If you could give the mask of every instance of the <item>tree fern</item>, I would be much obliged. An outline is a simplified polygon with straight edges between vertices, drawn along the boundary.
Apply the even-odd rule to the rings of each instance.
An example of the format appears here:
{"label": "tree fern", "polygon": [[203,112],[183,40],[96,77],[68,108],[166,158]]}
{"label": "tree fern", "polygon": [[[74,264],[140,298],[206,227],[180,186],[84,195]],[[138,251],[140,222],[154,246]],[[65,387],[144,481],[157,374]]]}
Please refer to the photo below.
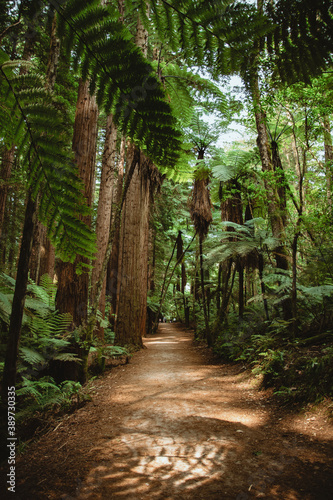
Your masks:
{"label": "tree fern", "polygon": [[226,182],[245,173],[249,165],[253,165],[259,161],[258,154],[256,150],[249,151],[236,149],[238,150],[232,150],[225,152],[221,150],[216,154],[213,157],[210,162],[213,175],[215,178],[222,182]]}
{"label": "tree fern", "polygon": [[225,261],[230,258],[244,257],[250,254],[254,251],[258,252],[262,252],[266,249],[271,251],[279,245],[279,240],[271,236],[270,232],[265,229],[265,221],[259,217],[246,222],[242,225],[229,221],[221,222],[221,227],[228,228],[221,233],[221,241],[218,245],[214,241],[214,248],[208,253],[207,260],[207,265],[211,266],[217,263]]}

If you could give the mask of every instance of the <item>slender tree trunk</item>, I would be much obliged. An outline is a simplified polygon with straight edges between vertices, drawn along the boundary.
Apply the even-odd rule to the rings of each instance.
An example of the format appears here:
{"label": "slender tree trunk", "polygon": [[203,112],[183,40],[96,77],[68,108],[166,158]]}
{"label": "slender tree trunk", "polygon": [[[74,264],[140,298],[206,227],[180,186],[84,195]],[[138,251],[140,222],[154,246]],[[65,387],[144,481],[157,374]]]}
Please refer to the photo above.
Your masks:
{"label": "slender tree trunk", "polygon": [[2,158],[0,178],[1,178],[0,191],[0,235],[1,237],[4,218],[5,208],[7,198],[8,190],[8,182],[10,178],[15,157],[15,146],[13,146],[9,149],[5,149]]}
{"label": "slender tree trunk", "polygon": [[[184,259],[182,259],[181,266],[181,291],[183,299],[184,315],[186,328],[189,328],[189,308],[185,294],[185,290],[187,279],[186,272],[185,263]],[[183,253],[183,242],[182,237],[180,231],[181,245],[180,247],[181,253]]]}
{"label": "slender tree trunk", "polygon": [[[148,248],[149,246],[148,269],[148,292],[153,293],[155,290],[155,281],[156,259],[156,231],[154,227],[150,226],[149,231],[149,241]],[[148,334],[152,334],[154,330],[154,326],[155,312],[151,307],[147,306],[147,313],[146,330]]]}
{"label": "slender tree trunk", "polygon": [[238,302],[239,310],[238,314],[240,319],[242,319],[244,314],[244,267],[242,262],[240,258],[237,264],[239,280],[239,285]]}
{"label": "slender tree trunk", "polygon": [[[231,275],[232,267],[233,263],[232,259],[228,259],[228,261],[222,263],[223,268],[222,271],[222,303],[220,308],[218,311],[214,326],[212,335],[213,339],[213,343],[214,343],[222,329],[223,324],[225,320],[230,297],[232,293],[234,278],[230,287],[230,291],[228,291],[228,287]],[[235,268],[233,276],[235,275],[236,267]]]}
{"label": "slender tree trunk", "polygon": [[45,274],[47,274],[53,279],[54,275],[55,265],[55,249],[47,236],[47,231],[46,227],[42,225],[41,244],[40,255],[39,276],[38,283],[40,282],[40,278]]}
{"label": "slender tree trunk", "polygon": [[285,228],[287,224],[287,198],[286,194],[287,188],[287,184],[284,171],[279,152],[278,145],[275,141],[271,141],[272,160],[273,168],[275,175],[275,180],[277,184],[277,196],[279,203],[279,208],[283,226]]}
{"label": "slender tree trunk", "polygon": [[17,272],[17,236],[21,237],[24,222],[24,215],[22,221],[18,220],[21,202],[20,193],[14,192],[11,197],[9,204],[9,209],[7,210],[8,199],[7,199],[5,218],[5,224],[6,230],[8,227],[7,242],[5,250],[6,254],[5,262],[4,262],[7,268],[7,273],[11,276],[16,278]]}
{"label": "slender tree trunk", "polygon": [[[186,273],[184,260],[181,260],[181,273],[177,280],[177,291],[181,292],[184,311],[185,325],[189,328],[189,313],[185,296],[186,277]],[[179,231],[176,241],[177,249],[176,257],[178,261],[183,253],[183,244],[182,233],[183,232]],[[177,302],[176,305],[178,307]]]}
{"label": "slender tree trunk", "polygon": [[[274,251],[274,255],[277,267],[283,270],[289,270],[289,257],[287,249],[285,245],[285,229],[283,217],[280,209],[281,203],[277,192],[274,172],[266,125],[266,118],[264,113],[261,109],[261,104],[258,74],[254,71],[252,75],[251,85],[253,104],[254,102],[256,124],[258,136],[257,141],[260,154],[263,172],[265,173],[264,182],[267,201],[267,208],[273,235],[275,238],[279,239],[281,243]],[[283,304],[283,315],[285,320],[290,320],[292,317],[292,309],[291,302],[288,298]]]}
{"label": "slender tree trunk", "polygon": [[269,321],[269,315],[267,299],[265,296],[265,284],[263,280],[263,279],[264,259],[262,254],[260,251],[258,258],[258,264],[259,276],[261,288],[262,295],[266,320]]}
{"label": "slender tree trunk", "polygon": [[33,201],[29,192],[26,208],[24,225],[17,271],[17,277],[16,281],[9,327],[7,348],[6,352],[2,386],[3,394],[3,401],[6,401],[8,387],[15,386],[16,380],[18,351],[21,333],[22,322],[28,279],[29,269],[29,265],[31,254],[34,227],[36,220],[37,201]]}
{"label": "slender tree trunk", "polygon": [[[110,258],[108,262],[106,282],[106,295],[110,297],[111,307],[110,323],[114,328],[115,322],[115,318],[117,303],[117,294],[118,272],[119,249],[120,245],[120,224],[115,226],[115,230]],[[126,144],[125,138],[123,137],[121,142],[120,153],[120,157],[118,163],[118,173],[117,182],[115,188],[115,193],[114,204],[116,208],[121,201],[123,189],[124,167],[125,162]],[[111,223],[113,223],[115,212],[113,209],[111,216]]]}
{"label": "slender tree trunk", "polygon": [[[161,293],[159,308],[158,312],[156,316],[158,318],[159,318],[166,295],[169,287],[176,268],[180,263],[191,246],[197,234],[196,232],[191,241],[183,252],[179,259],[177,259],[176,263],[171,272],[169,276],[169,278],[164,288],[164,290],[162,294]],[[170,261],[168,262],[171,262],[171,258]]]}
{"label": "slender tree trunk", "polygon": [[219,310],[221,305],[221,283],[223,264],[221,263],[219,263],[218,276],[218,280],[216,292],[216,304],[217,310]]}
{"label": "slender tree trunk", "polygon": [[331,131],[330,121],[328,116],[324,116],[323,121],[324,137],[325,159],[326,172],[327,198],[330,207],[332,207],[332,202],[333,180],[333,149]]}
{"label": "slender tree trunk", "polygon": [[203,263],[203,245],[202,238],[199,234],[200,263],[200,274],[201,280],[202,300],[204,317],[206,334],[206,338],[208,347],[212,347],[213,343],[213,339],[211,333],[208,314],[206,297],[205,288],[204,274]]}

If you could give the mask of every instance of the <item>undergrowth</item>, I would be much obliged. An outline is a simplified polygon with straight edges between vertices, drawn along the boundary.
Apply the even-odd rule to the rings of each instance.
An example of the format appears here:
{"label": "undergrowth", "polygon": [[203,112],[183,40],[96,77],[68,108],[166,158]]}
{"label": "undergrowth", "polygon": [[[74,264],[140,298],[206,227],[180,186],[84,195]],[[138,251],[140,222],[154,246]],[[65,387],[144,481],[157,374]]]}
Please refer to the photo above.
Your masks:
{"label": "undergrowth", "polygon": [[[25,303],[17,368],[16,399],[16,423],[19,438],[28,439],[39,429],[46,429],[52,420],[65,413],[73,411],[90,399],[89,392],[89,384],[83,387],[79,382],[72,380],[67,380],[65,366],[81,363],[81,360],[73,350],[74,343],[79,341],[77,330],[70,331],[72,319],[70,314],[60,314],[56,309],[55,304],[56,286],[48,275],[44,275],[41,279],[41,285],[36,285],[33,281],[29,282]],[[0,371],[3,371],[9,323],[15,285],[15,280],[6,274],[0,273]],[[91,355],[94,362],[91,368],[91,375],[103,373],[108,359],[128,355],[128,351],[124,347],[113,346],[114,334],[110,329],[107,322],[100,317],[100,325],[106,328],[104,342],[96,339],[91,349]],[[0,431],[2,435],[2,421]]]}
{"label": "undergrowth", "polygon": [[313,331],[310,327],[299,329],[299,335],[295,338],[290,331],[290,323],[276,319],[269,321],[259,321],[253,314],[241,321],[235,317],[231,317],[223,332],[221,332],[214,346],[214,353],[223,360],[242,363],[251,368],[254,375],[261,376],[261,388],[273,388],[275,396],[283,403],[299,407],[308,403],[317,403],[324,399],[333,397],[333,334],[329,329],[312,337]]}

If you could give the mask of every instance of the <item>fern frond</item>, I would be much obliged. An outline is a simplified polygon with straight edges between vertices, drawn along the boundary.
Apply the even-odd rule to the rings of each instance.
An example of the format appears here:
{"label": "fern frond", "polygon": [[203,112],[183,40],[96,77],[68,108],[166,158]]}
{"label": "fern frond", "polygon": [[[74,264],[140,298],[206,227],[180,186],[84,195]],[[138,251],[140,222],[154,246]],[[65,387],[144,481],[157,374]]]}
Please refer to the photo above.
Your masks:
{"label": "fern frond", "polygon": [[47,363],[45,359],[40,353],[33,349],[23,346],[21,346],[19,351],[20,357],[21,359],[31,365],[35,365]]}
{"label": "fern frond", "polygon": [[0,291],[0,317],[2,321],[6,324],[9,324],[10,317],[12,306],[12,301],[8,295]]}
{"label": "fern frond", "polygon": [[211,162],[212,172],[214,177],[223,182],[226,182],[246,172],[247,167],[254,164],[258,162],[258,155],[256,151],[235,150],[231,150],[226,153],[222,151],[219,152],[219,154],[214,156]]}
{"label": "fern frond", "polygon": [[[169,105],[165,100],[165,95],[163,89],[152,68],[148,63],[141,52],[131,40],[131,35],[128,30],[117,21],[118,16],[114,16],[106,7],[100,6],[98,2],[93,2],[72,0],[57,9],[60,17],[59,28],[59,33],[69,52],[75,52],[83,79],[91,78],[92,88],[96,87],[99,104],[104,106],[106,113],[113,112],[114,120],[120,130],[126,134],[131,134],[132,140],[140,146],[157,165],[173,166],[177,160],[181,136]],[[148,111],[154,109],[154,116]],[[110,84],[106,84],[107,79]]]}
{"label": "fern frond", "polygon": [[313,2],[306,0],[279,0],[274,4],[268,3],[266,7],[266,14],[273,28],[273,32],[265,38],[270,54],[274,57],[281,79],[290,84],[300,79],[308,83],[311,77],[321,72],[324,67],[332,62],[333,42],[331,34],[333,29],[333,16],[332,1],[324,0],[320,2]]}
{"label": "fern frond", "polygon": [[38,192],[42,193],[39,213],[40,219],[48,228],[48,235],[56,247],[59,255],[65,260],[73,260],[76,254],[81,254],[90,259],[95,251],[95,239],[92,233],[79,217],[78,206],[81,214],[86,214],[85,202],[82,192],[82,186],[78,179],[75,165],[72,160],[72,154],[69,148],[70,140],[68,124],[64,110],[60,111],[56,106],[57,102],[54,95],[42,90],[38,85],[40,80],[30,77],[29,82],[34,81],[39,99],[32,104],[30,100],[31,93],[22,91],[22,82],[28,80],[4,70],[0,65],[0,75],[1,85],[6,88],[16,102],[18,111],[16,131],[15,136],[20,153],[24,156],[23,164],[27,170],[29,185],[33,187],[32,192],[36,198]]}
{"label": "fern frond", "polygon": [[78,358],[77,354],[65,352],[66,353],[60,353],[55,355],[53,359],[56,360],[64,362],[74,362],[79,364],[83,362],[82,361],[80,358]]}

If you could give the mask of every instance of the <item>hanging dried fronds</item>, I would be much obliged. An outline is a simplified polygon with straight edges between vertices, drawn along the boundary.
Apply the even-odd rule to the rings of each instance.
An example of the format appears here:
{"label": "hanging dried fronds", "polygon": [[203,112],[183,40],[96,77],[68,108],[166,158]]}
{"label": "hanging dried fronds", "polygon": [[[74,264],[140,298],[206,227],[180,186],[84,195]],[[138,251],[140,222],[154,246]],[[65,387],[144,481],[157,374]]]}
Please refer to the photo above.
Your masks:
{"label": "hanging dried fronds", "polygon": [[203,179],[195,179],[193,191],[192,198],[190,202],[190,211],[191,217],[195,227],[196,232],[198,233],[201,239],[205,238],[208,232],[212,219],[210,196],[207,186],[208,184],[208,179]]}

